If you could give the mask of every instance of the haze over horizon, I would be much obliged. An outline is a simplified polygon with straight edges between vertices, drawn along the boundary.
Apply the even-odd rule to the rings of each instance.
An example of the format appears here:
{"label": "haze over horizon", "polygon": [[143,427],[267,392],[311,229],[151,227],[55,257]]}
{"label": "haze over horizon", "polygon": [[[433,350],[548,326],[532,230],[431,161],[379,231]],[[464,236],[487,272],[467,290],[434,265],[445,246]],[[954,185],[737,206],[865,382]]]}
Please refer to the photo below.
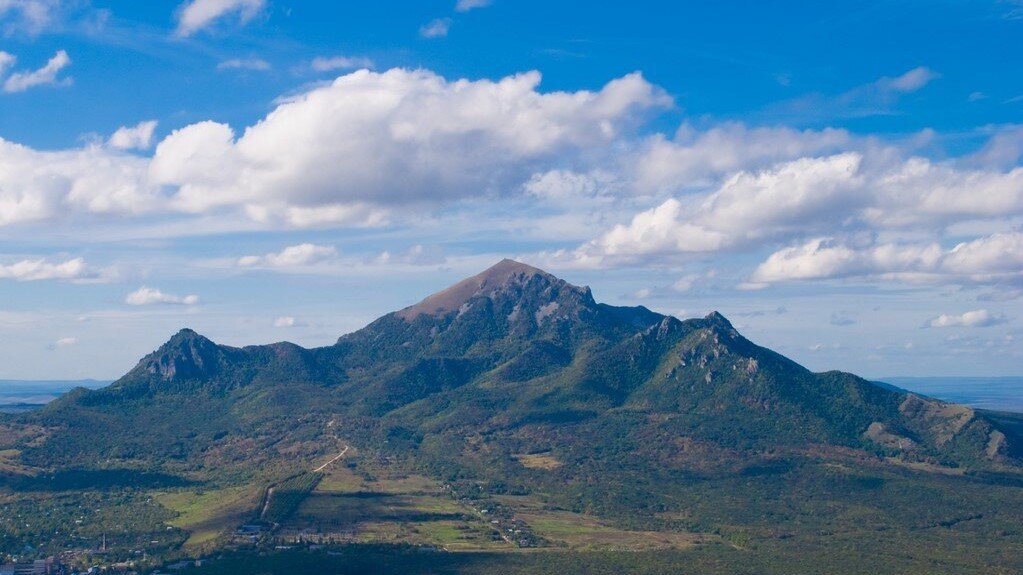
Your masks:
{"label": "haze over horizon", "polygon": [[775,7],[728,3],[680,8],[639,1],[623,8],[577,3],[485,1],[337,3],[241,0],[160,3],[18,0],[0,6],[0,379],[116,379],[183,326],[191,327],[221,344],[244,345],[285,340],[319,347],[508,257],[534,264],[574,284],[590,286],[597,301],[649,308],[685,319],[719,310],[746,336],[815,370],[841,369],[865,376],[1018,376],[1023,355],[1020,299],[1023,293],[1023,93],[1020,4],[1001,1],[938,5],[920,2]]}

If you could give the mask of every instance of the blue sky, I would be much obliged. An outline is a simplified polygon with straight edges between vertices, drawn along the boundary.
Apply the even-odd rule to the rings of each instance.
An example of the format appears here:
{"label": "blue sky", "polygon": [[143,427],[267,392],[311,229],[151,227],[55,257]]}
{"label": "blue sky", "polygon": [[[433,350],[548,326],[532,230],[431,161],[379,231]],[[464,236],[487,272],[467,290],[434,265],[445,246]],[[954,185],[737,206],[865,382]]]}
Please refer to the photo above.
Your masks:
{"label": "blue sky", "polygon": [[719,309],[748,336],[815,369],[844,369],[867,375],[1017,375],[1023,356],[1020,298],[1023,294],[1023,4],[1011,1],[814,3],[541,2],[500,0],[385,2],[0,0],[0,366],[0,378],[114,378],[184,325],[234,345],[284,340],[318,346],[505,257],[515,257],[592,288],[599,300],[691,317]]}

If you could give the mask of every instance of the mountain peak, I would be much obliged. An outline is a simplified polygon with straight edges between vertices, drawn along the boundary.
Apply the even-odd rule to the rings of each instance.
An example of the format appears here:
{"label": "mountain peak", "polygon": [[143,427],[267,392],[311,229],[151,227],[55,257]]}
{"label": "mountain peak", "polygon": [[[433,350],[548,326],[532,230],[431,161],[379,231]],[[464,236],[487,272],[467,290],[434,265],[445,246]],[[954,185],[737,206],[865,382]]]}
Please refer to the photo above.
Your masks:
{"label": "mountain peak", "polygon": [[155,351],[143,359],[135,369],[151,375],[156,375],[168,381],[209,377],[219,372],[223,357],[223,351],[219,345],[189,328],[183,328]]}
{"label": "mountain peak", "polygon": [[480,276],[485,276],[495,278],[506,278],[516,274],[520,274],[535,275],[540,274],[551,275],[538,268],[509,258],[505,258],[481,273]]}
{"label": "mountain peak", "polygon": [[708,314],[704,319],[710,323],[714,324],[727,329],[734,329],[732,325],[727,318],[719,312],[715,310]]}
{"label": "mountain peak", "polygon": [[177,332],[165,345],[180,341],[205,340],[206,338],[197,332],[190,328],[183,328]]}
{"label": "mountain peak", "polygon": [[455,284],[426,298],[419,303],[397,312],[403,319],[410,320],[423,314],[439,316],[457,310],[472,298],[478,296],[489,296],[513,286],[524,286],[537,279],[546,286],[555,285],[575,291],[586,300],[592,302],[592,297],[588,288],[575,286],[540,269],[511,259],[504,259],[496,264],[476,275]]}

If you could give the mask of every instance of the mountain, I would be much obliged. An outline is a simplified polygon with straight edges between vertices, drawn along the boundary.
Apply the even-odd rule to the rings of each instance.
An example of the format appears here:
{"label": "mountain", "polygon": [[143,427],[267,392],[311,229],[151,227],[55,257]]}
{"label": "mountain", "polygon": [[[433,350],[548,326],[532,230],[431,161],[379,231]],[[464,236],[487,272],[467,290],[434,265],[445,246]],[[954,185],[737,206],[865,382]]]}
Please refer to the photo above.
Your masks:
{"label": "mountain", "polygon": [[[627,442],[640,436],[666,434],[698,442],[705,450],[741,453],[805,449],[808,444],[860,448],[910,459],[959,466],[1006,462],[1018,456],[1020,441],[975,410],[884,387],[842,372],[815,373],[742,337],[720,313],[683,321],[639,307],[617,307],[596,303],[589,288],[579,287],[525,264],[506,259],[487,270],[340,338],[334,346],[309,350],[287,343],[237,348],[219,345],[188,329],[182,330],[118,381],[105,389],[72,393],[25,420],[69,429],[69,438],[55,433],[49,444],[95,436],[76,456],[83,463],[112,449],[159,462],[170,453],[191,462],[223,434],[262,434],[274,441],[289,441],[271,426],[295,430],[335,413],[360,423],[357,430],[377,433],[362,440],[375,444],[386,434],[406,434],[417,445],[435,435],[489,434],[521,443],[521,449],[562,449],[558,438],[568,429],[622,428],[613,440]],[[146,447],[151,437],[123,433],[139,426],[166,436],[155,451]],[[50,465],[51,444],[26,453],[29,460]],[[681,457],[660,452],[651,457]]]}
{"label": "mountain", "polygon": [[[18,468],[42,477],[65,470],[104,470],[105,489],[133,486],[134,473],[160,473],[166,486],[188,483],[220,485],[281,481],[344,447],[355,447],[369,465],[382,465],[498,496],[542,498],[544,508],[604,518],[623,529],[686,530],[764,539],[803,533],[801,524],[829,530],[849,528],[817,525],[825,513],[887,515],[884,529],[904,529],[936,512],[966,516],[971,505],[996,506],[989,518],[1022,501],[1023,423],[1013,415],[969,409],[838,372],[813,373],[788,358],[746,340],[720,313],[683,321],[642,308],[597,304],[589,288],[575,286],[537,268],[508,260],[338,339],[334,345],[308,350],[287,342],[238,348],[220,345],[190,330],[182,330],[111,386],[96,390],[78,389],[40,409],[0,423],[0,448],[16,449]],[[926,501],[904,495],[908,485],[924,486],[946,502],[925,512]],[[1023,518],[1017,512],[995,523],[1008,533],[1023,533]]]}

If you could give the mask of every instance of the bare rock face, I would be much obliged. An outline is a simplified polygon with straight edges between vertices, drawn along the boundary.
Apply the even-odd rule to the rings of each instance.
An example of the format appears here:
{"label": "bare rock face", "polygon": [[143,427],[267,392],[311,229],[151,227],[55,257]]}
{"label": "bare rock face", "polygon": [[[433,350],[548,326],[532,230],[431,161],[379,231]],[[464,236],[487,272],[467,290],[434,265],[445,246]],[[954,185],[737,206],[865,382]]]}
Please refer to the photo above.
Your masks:
{"label": "bare rock face", "polygon": [[986,453],[989,458],[995,459],[1003,455],[1007,446],[1005,434],[997,430],[992,430],[989,436],[989,440],[986,449]]}
{"label": "bare rock face", "polygon": [[[465,307],[478,297],[495,298],[528,289],[541,292],[550,299],[542,308],[534,311],[534,317],[539,321],[555,312],[558,306],[557,298],[566,295],[594,305],[589,288],[575,286],[537,268],[509,259],[505,259],[485,271],[426,298],[419,303],[397,312],[399,317],[410,321],[423,314],[440,316],[459,311],[465,312]],[[511,319],[519,317],[517,312]]]}
{"label": "bare rock face", "polygon": [[909,438],[892,432],[883,424],[879,422],[872,422],[864,434],[865,438],[890,449],[896,449],[900,451],[908,451],[916,448],[916,442]]}
{"label": "bare rock face", "polygon": [[224,366],[229,360],[227,350],[190,329],[183,329],[157,350],[142,360],[135,371],[139,370],[167,381],[176,381],[196,379],[208,379],[221,373]]}
{"label": "bare rock face", "polygon": [[909,394],[899,407],[899,411],[909,419],[919,422],[927,427],[934,435],[936,445],[941,446],[949,442],[969,424],[975,418],[975,411],[965,406],[947,403],[936,400],[923,398],[913,394]]}

